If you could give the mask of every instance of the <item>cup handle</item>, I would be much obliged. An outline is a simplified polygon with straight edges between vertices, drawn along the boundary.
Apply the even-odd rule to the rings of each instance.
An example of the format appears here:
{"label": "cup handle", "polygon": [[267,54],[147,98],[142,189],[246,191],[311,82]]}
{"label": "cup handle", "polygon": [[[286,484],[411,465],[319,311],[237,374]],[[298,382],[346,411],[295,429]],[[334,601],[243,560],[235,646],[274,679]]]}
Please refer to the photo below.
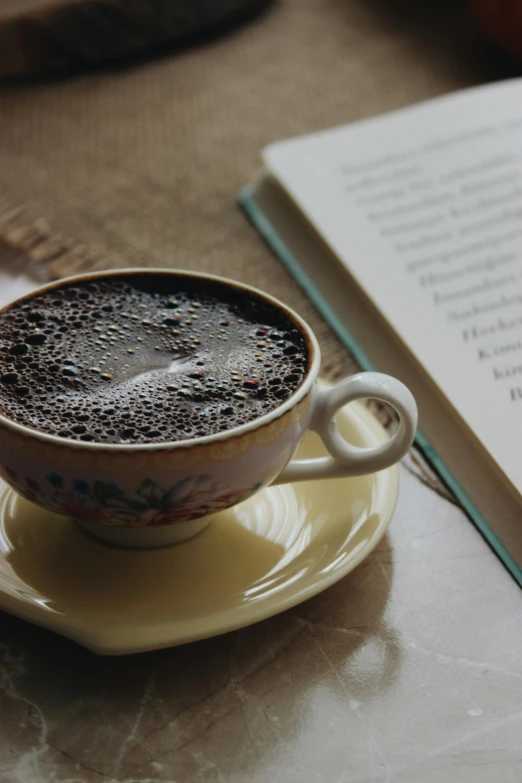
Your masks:
{"label": "cup handle", "polygon": [[[413,396],[406,386],[396,379],[383,374],[364,372],[349,377],[332,386],[316,383],[312,393],[312,410],[309,428],[319,434],[331,456],[299,460],[292,460],[272,483],[277,484],[312,479],[355,476],[382,470],[399,461],[407,452],[414,440],[417,422],[417,407]],[[388,442],[376,447],[362,448],[348,443],[339,433],[335,419],[336,412],[344,405],[362,398],[371,398],[390,404],[400,416],[398,429]]]}

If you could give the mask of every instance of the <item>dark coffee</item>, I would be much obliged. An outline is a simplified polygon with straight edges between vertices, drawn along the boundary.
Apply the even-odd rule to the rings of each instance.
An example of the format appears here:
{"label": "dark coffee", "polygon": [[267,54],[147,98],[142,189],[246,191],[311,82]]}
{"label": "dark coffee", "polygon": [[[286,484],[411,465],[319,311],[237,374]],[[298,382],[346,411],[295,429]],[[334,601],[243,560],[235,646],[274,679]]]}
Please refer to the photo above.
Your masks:
{"label": "dark coffee", "polygon": [[276,408],[301,385],[308,367],[308,353],[303,335],[283,312],[260,298],[221,284],[190,277],[175,277],[158,273],[139,273],[81,281],[60,287],[17,302],[0,312],[0,412],[10,419],[37,430],[66,438],[104,443],[159,443],[209,435],[247,423]]}

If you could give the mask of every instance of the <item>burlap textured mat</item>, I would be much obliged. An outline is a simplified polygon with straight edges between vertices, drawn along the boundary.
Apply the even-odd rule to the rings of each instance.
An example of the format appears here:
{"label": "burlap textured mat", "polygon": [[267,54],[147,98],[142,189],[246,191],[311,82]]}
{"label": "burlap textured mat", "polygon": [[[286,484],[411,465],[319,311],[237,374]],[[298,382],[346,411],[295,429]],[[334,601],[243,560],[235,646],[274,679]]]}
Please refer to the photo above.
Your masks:
{"label": "burlap textured mat", "polygon": [[0,92],[0,226],[4,263],[29,264],[38,278],[58,277],[85,270],[132,265],[181,267],[217,273],[257,285],[289,303],[311,323],[322,345],[325,371],[331,378],[355,369],[348,356],[245,219],[236,204],[236,191],[255,174],[260,148],[272,140],[354,120],[501,75],[483,54],[481,40],[464,6],[456,2],[361,0],[281,0],[250,24],[204,46],[119,71],[100,72],[61,82],[5,87]]}

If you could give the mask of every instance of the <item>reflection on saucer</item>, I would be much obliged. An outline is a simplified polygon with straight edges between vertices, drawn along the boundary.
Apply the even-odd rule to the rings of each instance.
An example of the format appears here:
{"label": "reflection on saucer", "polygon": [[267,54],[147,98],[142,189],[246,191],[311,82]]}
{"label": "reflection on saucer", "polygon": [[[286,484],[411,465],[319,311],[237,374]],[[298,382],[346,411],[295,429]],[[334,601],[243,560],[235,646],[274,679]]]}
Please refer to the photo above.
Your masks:
{"label": "reflection on saucer", "polygon": [[[181,544],[154,550],[126,550],[108,546],[83,534],[72,521],[36,507],[0,482],[0,607],[71,637],[98,652],[115,653],[132,652],[177,644],[231,630],[275,614],[323,590],[354,568],[377,545],[389,522],[396,503],[398,471],[396,467],[369,476],[289,484],[266,489],[238,506],[217,514],[206,531]],[[376,420],[359,404],[344,409],[338,423],[345,436],[358,445],[375,446],[387,437]],[[317,436],[309,434],[301,446],[299,457],[313,457],[325,452]]]}

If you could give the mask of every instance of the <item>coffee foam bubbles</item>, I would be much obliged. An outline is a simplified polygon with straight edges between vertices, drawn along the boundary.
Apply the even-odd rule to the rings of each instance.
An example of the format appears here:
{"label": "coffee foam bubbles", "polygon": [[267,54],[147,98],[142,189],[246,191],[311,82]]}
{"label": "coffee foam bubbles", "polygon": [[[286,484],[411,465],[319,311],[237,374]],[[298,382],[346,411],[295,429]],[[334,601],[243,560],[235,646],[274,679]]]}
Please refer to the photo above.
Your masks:
{"label": "coffee foam bubbles", "polygon": [[161,443],[214,434],[247,423],[276,408],[295,391],[306,375],[308,356],[303,336],[280,310],[255,297],[246,296],[221,285],[201,281],[153,274],[123,276],[61,287],[18,302],[0,312],[0,412],[12,420],[46,433],[77,440],[107,443]]}

